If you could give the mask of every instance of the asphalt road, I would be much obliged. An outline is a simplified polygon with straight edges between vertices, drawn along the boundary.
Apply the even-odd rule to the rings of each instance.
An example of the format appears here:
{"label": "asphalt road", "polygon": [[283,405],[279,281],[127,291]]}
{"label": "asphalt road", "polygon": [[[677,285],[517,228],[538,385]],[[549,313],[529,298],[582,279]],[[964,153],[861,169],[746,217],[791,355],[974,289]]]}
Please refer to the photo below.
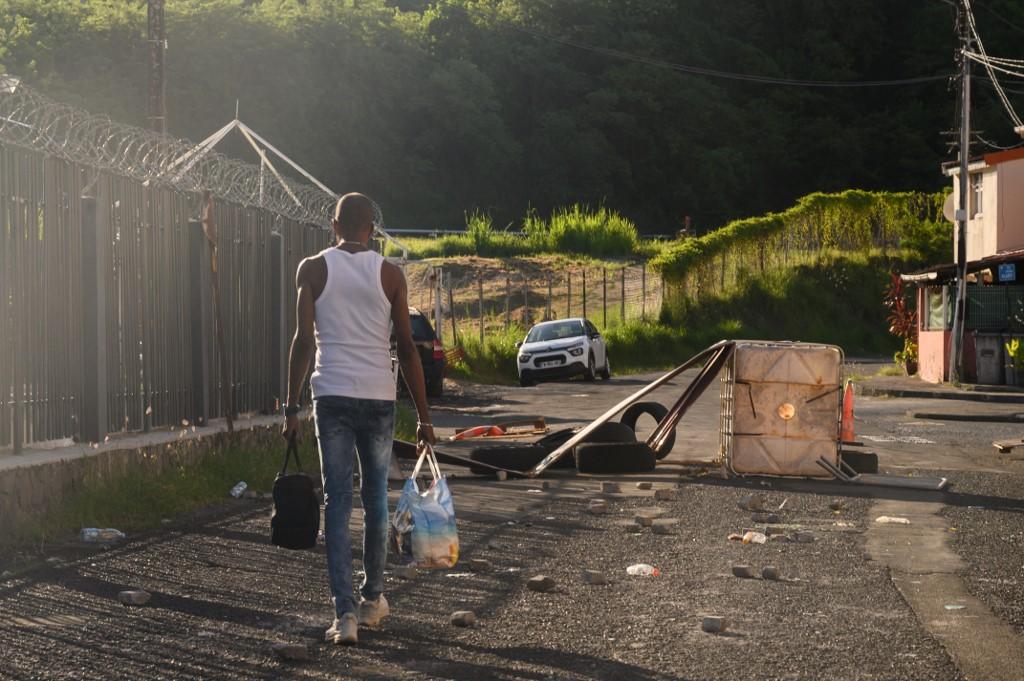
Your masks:
{"label": "asphalt road", "polygon": [[[451,482],[459,515],[463,559],[484,558],[491,566],[478,574],[459,567],[401,580],[389,572],[387,586],[394,613],[380,630],[364,632],[358,648],[333,648],[320,640],[330,616],[323,551],[293,553],[267,546],[267,502],[241,500],[106,551],[66,547],[42,567],[0,580],[0,679],[513,679],[527,681],[547,679],[962,679],[960,652],[909,606],[889,566],[866,554],[878,503],[913,500],[915,496],[818,482],[722,478],[715,467],[668,465],[649,475],[620,478],[621,493],[600,493],[600,479],[555,470],[545,490],[537,481],[480,479],[461,473]],[[938,496],[956,527],[951,546],[965,559],[959,578],[995,615],[1020,630],[1024,614],[1005,599],[1021,600],[1024,463],[994,456],[991,439],[1015,434],[1012,424],[916,423],[906,411],[939,407],[910,400],[858,399],[856,435],[880,455],[883,468],[909,473],[939,469],[965,491]],[[582,424],[645,384],[652,376],[617,377],[607,383],[563,382],[528,389],[453,385],[433,417],[441,429],[543,414],[552,427]],[[671,461],[715,461],[718,436],[718,394],[714,386],[683,419]],[[727,539],[730,533],[762,528],[736,502],[747,493],[760,493],[780,513],[782,540],[746,545]],[[298,663],[277,661],[268,648],[277,641],[306,644],[311,659]],[[785,580],[738,579],[730,571],[738,563],[778,567]],[[658,512],[671,525],[667,534],[630,530],[635,514]],[[144,607],[122,607],[115,598],[123,588],[146,588],[154,597]],[[705,615],[724,615],[732,624],[723,635],[703,633],[699,624]],[[469,630],[450,626],[449,613],[466,608],[476,611],[479,625]],[[525,581],[538,573],[552,576],[559,586],[550,594],[529,591]],[[657,502],[633,483],[639,480],[676,492],[676,499]],[[635,561],[658,565],[660,577],[632,578],[624,569]],[[594,587],[581,580],[581,569],[600,570],[612,583]],[[588,514],[587,501],[600,496],[608,501],[608,514]],[[651,396],[669,403],[684,381]],[[978,408],[942,402],[942,409]]]}

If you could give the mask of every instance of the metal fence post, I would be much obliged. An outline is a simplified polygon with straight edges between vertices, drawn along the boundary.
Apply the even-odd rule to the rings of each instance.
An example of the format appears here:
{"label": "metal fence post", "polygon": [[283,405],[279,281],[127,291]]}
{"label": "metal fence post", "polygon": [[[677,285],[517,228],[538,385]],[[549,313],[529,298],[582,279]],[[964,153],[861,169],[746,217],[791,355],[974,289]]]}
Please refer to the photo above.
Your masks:
{"label": "metal fence post", "polygon": [[567,291],[566,314],[566,318],[571,317],[571,296],[572,292],[571,279],[571,272],[567,272],[566,279],[567,277]]}
{"label": "metal fence post", "polygon": [[[105,184],[101,179],[96,183],[93,196],[81,196],[82,280],[83,355],[83,388],[81,438],[83,442],[103,442],[108,434],[107,337],[107,274],[109,270],[109,203],[106,199]],[[16,443],[20,433],[15,432]],[[16,412],[16,429],[18,424]]]}
{"label": "metal fence post", "polygon": [[620,308],[620,324],[624,324],[626,320],[626,269],[624,266],[620,271],[620,291],[621,295]]}
{"label": "metal fence post", "polygon": [[288,349],[285,310],[285,252],[283,235],[278,232],[272,232],[270,236],[270,324],[271,328],[270,359],[271,393],[268,397],[270,413],[278,412],[287,400],[287,355]]}
{"label": "metal fence post", "polygon": [[552,276],[549,271],[547,278],[547,306],[545,319],[549,321],[552,317]]}
{"label": "metal fence post", "polygon": [[646,301],[647,293],[646,270],[646,263],[642,263],[641,268],[641,319],[646,321]]}
{"label": "metal fence post", "polygon": [[484,321],[484,299],[483,280],[482,275],[478,274],[478,290],[479,312],[479,335],[481,348],[483,347],[485,338]]}
{"label": "metal fence post", "polygon": [[209,245],[200,219],[188,219],[191,341],[191,367],[192,401],[191,406],[192,424],[203,427],[208,423],[210,408],[210,361],[207,339],[211,337],[210,294],[211,289],[209,259]]}
{"label": "metal fence post", "polygon": [[607,268],[602,266],[602,327],[607,330]]}
{"label": "metal fence post", "polygon": [[529,326],[530,322],[529,301],[528,297],[529,291],[529,283],[528,279],[524,278],[523,287],[523,312],[522,319],[524,326]]}
{"label": "metal fence post", "polygon": [[510,326],[511,318],[510,300],[511,298],[510,277],[506,276],[505,297],[505,327],[507,330]]}
{"label": "metal fence post", "polygon": [[582,317],[585,318],[587,317],[587,287],[586,268],[584,267],[582,271]]}

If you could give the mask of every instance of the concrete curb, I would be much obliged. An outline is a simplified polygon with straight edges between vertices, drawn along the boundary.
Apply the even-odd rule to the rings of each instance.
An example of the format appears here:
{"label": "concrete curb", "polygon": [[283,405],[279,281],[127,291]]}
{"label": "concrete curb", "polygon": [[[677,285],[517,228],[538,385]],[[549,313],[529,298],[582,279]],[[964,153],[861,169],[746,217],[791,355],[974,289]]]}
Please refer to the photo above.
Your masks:
{"label": "concrete curb", "polygon": [[1024,423],[1024,413],[1002,414],[975,414],[953,413],[929,412],[918,412],[910,411],[906,414],[912,418],[928,420],[939,420],[963,422],[983,422],[1006,423]]}
{"label": "concrete curb", "polygon": [[1011,404],[1024,404],[1024,395],[1018,395],[1003,393],[988,393],[973,391],[958,391],[896,388],[876,387],[860,384],[858,394],[863,396],[878,397],[938,399]]}

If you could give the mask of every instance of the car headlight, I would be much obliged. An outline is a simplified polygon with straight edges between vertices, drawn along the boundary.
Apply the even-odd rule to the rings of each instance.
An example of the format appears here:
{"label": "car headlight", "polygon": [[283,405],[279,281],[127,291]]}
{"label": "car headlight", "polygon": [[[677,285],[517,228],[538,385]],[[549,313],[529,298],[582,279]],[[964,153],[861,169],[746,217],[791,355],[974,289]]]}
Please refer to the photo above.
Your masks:
{"label": "car headlight", "polygon": [[525,354],[520,354],[518,359],[521,363],[525,363],[529,361],[531,359],[531,355],[527,353],[523,353]]}
{"label": "car headlight", "polygon": [[584,351],[583,347],[576,347],[569,349],[569,353],[573,356],[577,357],[582,355]]}

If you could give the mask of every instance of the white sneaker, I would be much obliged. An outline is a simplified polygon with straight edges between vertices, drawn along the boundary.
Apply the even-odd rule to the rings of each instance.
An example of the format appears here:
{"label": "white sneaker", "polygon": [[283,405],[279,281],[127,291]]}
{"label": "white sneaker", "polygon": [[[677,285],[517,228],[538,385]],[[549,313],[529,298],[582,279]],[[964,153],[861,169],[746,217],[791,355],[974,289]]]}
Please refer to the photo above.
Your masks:
{"label": "white sneaker", "polygon": [[357,629],[358,631],[357,617],[352,613],[346,613],[339,619],[334,619],[332,626],[325,632],[325,640],[333,643],[336,645],[356,645],[358,641]]}
{"label": "white sneaker", "polygon": [[358,606],[358,622],[360,626],[375,627],[389,614],[390,610],[387,600],[382,593],[376,600],[370,600],[362,599]]}

